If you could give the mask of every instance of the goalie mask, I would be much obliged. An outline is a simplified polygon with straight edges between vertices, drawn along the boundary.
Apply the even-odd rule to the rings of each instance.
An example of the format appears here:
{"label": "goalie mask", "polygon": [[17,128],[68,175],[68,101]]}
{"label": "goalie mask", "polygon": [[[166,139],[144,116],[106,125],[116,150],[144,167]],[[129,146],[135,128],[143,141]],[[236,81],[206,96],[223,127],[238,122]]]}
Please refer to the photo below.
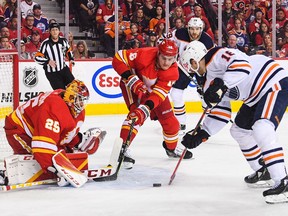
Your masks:
{"label": "goalie mask", "polygon": [[[189,43],[184,49],[181,56],[180,57],[180,63],[185,70],[189,73],[197,73],[197,75],[201,76],[203,76],[198,73],[199,67],[199,63],[201,60],[207,53],[208,52],[204,44],[198,41],[193,41]],[[196,61],[197,63],[197,67],[195,70],[191,65],[191,61],[192,59]]]}
{"label": "goalie mask", "polygon": [[73,80],[67,87],[64,93],[64,97],[63,98],[65,102],[66,102],[70,110],[72,115],[76,118],[85,108],[86,104],[87,105],[89,98],[89,91],[88,89],[82,81],[78,80]]}

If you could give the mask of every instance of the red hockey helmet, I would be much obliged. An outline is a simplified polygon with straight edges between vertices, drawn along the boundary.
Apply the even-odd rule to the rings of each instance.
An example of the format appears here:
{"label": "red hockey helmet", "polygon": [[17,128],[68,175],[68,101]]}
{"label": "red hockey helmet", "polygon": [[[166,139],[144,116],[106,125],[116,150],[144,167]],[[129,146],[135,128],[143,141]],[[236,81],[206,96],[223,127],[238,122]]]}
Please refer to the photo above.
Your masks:
{"label": "red hockey helmet", "polygon": [[178,48],[175,42],[171,40],[167,39],[164,39],[158,46],[159,52],[164,55],[167,56],[176,56],[178,53]]}

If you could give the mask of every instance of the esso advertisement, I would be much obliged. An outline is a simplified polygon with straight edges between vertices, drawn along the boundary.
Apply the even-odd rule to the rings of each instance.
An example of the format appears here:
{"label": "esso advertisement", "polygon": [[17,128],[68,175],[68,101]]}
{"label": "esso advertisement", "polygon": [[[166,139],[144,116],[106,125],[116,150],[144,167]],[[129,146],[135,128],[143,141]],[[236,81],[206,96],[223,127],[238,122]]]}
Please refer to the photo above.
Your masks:
{"label": "esso advertisement", "polygon": [[92,78],[92,84],[93,88],[96,92],[96,93],[105,98],[115,99],[121,97],[122,97],[121,91],[119,87],[120,83],[120,77],[114,70],[112,66],[113,65],[105,65],[97,70],[94,74]]}

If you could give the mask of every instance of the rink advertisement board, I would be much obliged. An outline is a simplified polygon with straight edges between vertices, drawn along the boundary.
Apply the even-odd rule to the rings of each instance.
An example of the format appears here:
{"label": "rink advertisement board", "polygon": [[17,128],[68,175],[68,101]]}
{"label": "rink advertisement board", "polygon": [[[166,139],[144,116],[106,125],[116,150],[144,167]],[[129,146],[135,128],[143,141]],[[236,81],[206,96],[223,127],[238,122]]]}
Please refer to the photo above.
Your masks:
{"label": "rink advertisement board", "polygon": [[[76,61],[76,65],[71,69],[75,77],[85,82],[90,92],[90,97],[89,104],[87,108],[87,114],[108,114],[127,113],[126,109],[119,86],[120,78],[111,65],[111,61],[107,60],[95,61],[97,60],[83,60],[81,61]],[[30,60],[22,60],[19,64],[19,73],[20,103],[23,103],[33,97],[37,96],[40,92],[51,91],[52,89],[46,77],[42,66]],[[187,104],[198,104],[196,109],[194,105],[192,110],[189,105],[187,107],[187,112],[201,111],[200,99],[192,82],[185,91],[184,98]],[[288,64],[287,60],[277,60],[286,68],[288,69]]]}

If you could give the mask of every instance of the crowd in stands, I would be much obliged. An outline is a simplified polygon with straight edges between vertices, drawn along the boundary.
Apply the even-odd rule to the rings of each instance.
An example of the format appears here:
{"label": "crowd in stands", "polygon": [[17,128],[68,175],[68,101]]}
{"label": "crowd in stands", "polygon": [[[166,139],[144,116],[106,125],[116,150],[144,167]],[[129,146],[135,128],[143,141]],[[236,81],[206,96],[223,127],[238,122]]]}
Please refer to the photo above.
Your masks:
{"label": "crowd in stands", "polygon": [[[75,19],[79,26],[79,32],[86,32],[95,35],[92,39],[98,38],[105,48],[108,57],[113,57],[115,51],[114,38],[117,33],[119,37],[119,49],[125,48],[126,49],[149,46],[156,46],[163,38],[172,37],[174,33],[177,29],[185,27],[187,22],[193,17],[198,17],[204,22],[204,29],[217,44],[218,42],[218,23],[217,10],[218,4],[216,0],[119,0],[118,27],[118,33],[115,32],[115,6],[113,0],[74,0],[70,2],[70,14]],[[223,0],[222,9],[222,18],[223,24],[222,35],[223,46],[239,49],[249,55],[256,53],[271,56],[272,51],[272,0]],[[23,58],[33,58],[33,54],[38,49],[41,42],[49,36],[48,26],[50,22],[57,22],[53,19],[48,20],[42,12],[40,5],[30,0],[23,0],[20,5],[22,17],[21,28],[21,51],[23,54]],[[6,3],[0,7],[0,17],[1,27],[0,34],[1,38],[0,45],[1,48],[11,48],[15,47],[17,36],[17,0],[6,0]],[[277,57],[288,57],[288,0],[276,0],[276,53]],[[74,43],[71,31],[67,37],[73,47],[76,58],[90,58],[94,56],[88,49],[85,40]],[[166,32],[165,5],[169,3],[169,28]],[[23,53],[30,52],[29,56]],[[63,0],[56,0],[63,3]]]}

